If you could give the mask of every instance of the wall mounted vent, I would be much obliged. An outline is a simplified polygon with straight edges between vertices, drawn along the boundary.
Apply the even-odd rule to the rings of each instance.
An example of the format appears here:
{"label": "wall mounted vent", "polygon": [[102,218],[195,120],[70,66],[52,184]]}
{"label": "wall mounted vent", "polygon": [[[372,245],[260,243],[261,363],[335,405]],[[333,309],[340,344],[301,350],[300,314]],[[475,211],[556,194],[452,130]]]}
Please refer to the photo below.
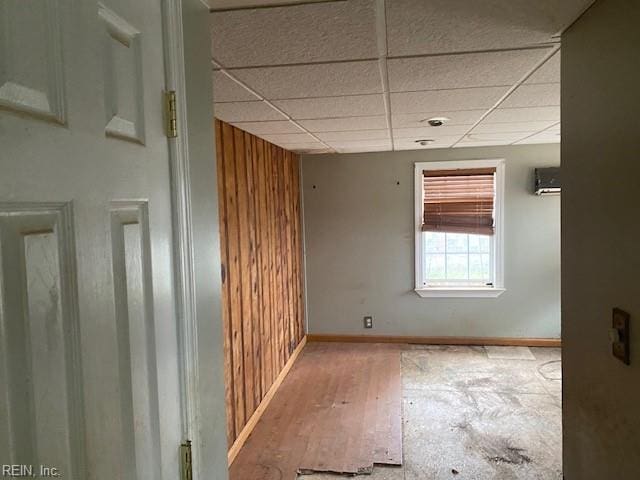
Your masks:
{"label": "wall mounted vent", "polygon": [[534,191],[536,195],[557,195],[561,193],[560,167],[551,167],[547,168],[535,168],[535,182]]}

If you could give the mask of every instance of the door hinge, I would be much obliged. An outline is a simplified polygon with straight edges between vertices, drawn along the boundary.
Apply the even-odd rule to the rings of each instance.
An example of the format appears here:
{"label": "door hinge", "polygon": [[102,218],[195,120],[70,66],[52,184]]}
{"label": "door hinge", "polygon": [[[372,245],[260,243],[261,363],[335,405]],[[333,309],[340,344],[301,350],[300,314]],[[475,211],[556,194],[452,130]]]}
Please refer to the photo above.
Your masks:
{"label": "door hinge", "polygon": [[176,138],[178,134],[177,127],[177,115],[176,94],[177,93],[173,90],[165,92],[165,106],[166,128],[166,134],[168,138]]}
{"label": "door hinge", "polygon": [[188,440],[180,445],[181,469],[181,480],[193,480],[192,471],[192,451],[191,442],[192,441]]}

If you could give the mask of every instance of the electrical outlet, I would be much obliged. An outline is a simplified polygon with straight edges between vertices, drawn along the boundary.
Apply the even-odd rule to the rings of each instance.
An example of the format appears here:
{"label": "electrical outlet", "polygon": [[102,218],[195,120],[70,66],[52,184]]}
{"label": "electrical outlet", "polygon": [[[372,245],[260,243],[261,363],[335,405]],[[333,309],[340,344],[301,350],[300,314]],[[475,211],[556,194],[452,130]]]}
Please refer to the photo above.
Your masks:
{"label": "electrical outlet", "polygon": [[630,365],[630,354],[629,349],[630,343],[629,332],[630,314],[618,308],[614,308],[612,316],[612,327],[610,331],[610,338],[612,345],[612,354],[621,361],[627,365]]}
{"label": "electrical outlet", "polygon": [[365,316],[364,319],[364,328],[369,329],[373,328],[373,317],[371,316]]}

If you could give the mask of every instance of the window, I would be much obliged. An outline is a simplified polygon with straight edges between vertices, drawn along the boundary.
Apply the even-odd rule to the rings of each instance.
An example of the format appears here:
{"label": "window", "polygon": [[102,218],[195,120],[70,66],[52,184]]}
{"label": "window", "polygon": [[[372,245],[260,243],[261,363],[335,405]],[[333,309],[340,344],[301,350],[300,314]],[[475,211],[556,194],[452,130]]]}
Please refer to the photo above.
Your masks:
{"label": "window", "polygon": [[496,297],[504,291],[503,277],[502,228],[503,178],[504,164],[502,160],[475,160],[469,161],[434,162],[416,163],[416,292],[423,297]]}
{"label": "window", "polygon": [[492,266],[493,254],[492,237],[487,235],[435,232],[423,232],[424,283],[428,286],[464,285],[483,286],[490,286],[493,282],[493,270]]}

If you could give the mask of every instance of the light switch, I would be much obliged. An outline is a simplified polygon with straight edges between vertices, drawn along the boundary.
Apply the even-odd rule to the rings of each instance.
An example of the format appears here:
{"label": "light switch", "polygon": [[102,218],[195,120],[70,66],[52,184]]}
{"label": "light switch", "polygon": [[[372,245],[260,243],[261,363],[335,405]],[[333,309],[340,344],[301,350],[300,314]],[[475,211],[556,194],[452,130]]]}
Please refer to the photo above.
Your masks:
{"label": "light switch", "polygon": [[627,365],[630,365],[630,360],[629,343],[630,345],[629,331],[630,315],[626,312],[618,308],[614,308],[612,316],[612,327],[610,331],[610,337],[612,344],[612,351],[613,355]]}

